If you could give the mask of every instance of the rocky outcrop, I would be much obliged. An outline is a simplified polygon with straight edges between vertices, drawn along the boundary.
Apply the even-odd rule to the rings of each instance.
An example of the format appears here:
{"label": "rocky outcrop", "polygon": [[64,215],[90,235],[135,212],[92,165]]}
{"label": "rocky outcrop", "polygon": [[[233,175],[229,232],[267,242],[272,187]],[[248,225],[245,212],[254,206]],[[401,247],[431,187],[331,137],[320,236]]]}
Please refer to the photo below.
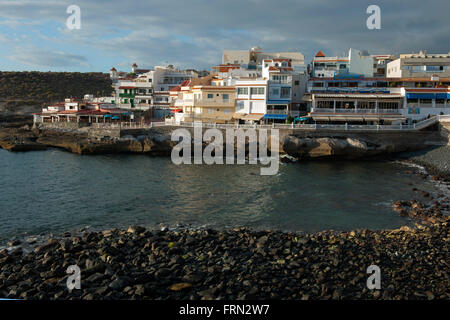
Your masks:
{"label": "rocky outcrop", "polygon": [[[69,130],[65,128],[59,130],[55,128],[50,129],[46,128],[34,129],[27,127],[20,128],[6,128],[0,129],[0,147],[13,151],[25,151],[40,150],[50,147],[60,148],[78,154],[131,153],[141,153],[155,155],[170,155],[172,148],[178,143],[171,140],[172,127],[133,130],[127,129],[106,129],[86,127]],[[427,147],[427,142],[440,137],[439,132],[377,133],[355,133],[297,132],[290,130],[280,131],[279,148],[280,153],[302,159],[315,158],[338,158],[349,159],[423,149]],[[249,153],[249,138],[245,143],[245,154]],[[267,144],[270,150],[271,140],[269,135]],[[207,146],[210,142],[203,142],[203,147]],[[237,142],[233,153],[237,154]],[[226,148],[223,144],[222,149],[224,155]],[[190,137],[194,137],[192,131]]]}
{"label": "rocky outcrop", "polygon": [[0,148],[12,151],[25,151],[44,150],[51,147],[63,149],[76,154],[97,154],[120,153],[141,153],[153,155],[170,155],[172,149],[176,142],[171,142],[171,135],[150,131],[145,135],[140,135],[136,137],[131,135],[127,135],[119,138],[106,136],[100,139],[94,139],[90,138],[88,132],[80,130],[76,131],[46,130],[31,129],[28,127],[20,128],[2,128],[0,131]]}
{"label": "rocky outcrop", "polygon": [[44,150],[48,147],[37,142],[36,143],[37,135],[38,137],[36,130],[31,130],[28,126],[24,126],[20,128],[3,128],[0,131],[0,148],[2,148],[11,151],[31,151]]}
{"label": "rocky outcrop", "polygon": [[387,149],[377,145],[361,140],[346,137],[338,138],[321,137],[315,138],[301,138],[289,135],[285,137],[282,147],[287,154],[297,157],[304,158],[336,157],[357,158],[363,156],[372,155],[383,152]]}

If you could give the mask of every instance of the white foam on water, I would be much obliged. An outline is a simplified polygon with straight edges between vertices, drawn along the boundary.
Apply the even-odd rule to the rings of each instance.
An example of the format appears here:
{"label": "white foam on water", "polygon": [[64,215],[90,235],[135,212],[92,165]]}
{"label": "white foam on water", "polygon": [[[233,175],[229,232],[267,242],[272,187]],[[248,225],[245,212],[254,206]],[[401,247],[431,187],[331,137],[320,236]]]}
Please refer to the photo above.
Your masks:
{"label": "white foam on water", "polygon": [[426,168],[423,166],[407,161],[399,160],[397,160],[393,162],[396,163],[409,167],[415,168],[420,170],[420,173],[427,173]]}

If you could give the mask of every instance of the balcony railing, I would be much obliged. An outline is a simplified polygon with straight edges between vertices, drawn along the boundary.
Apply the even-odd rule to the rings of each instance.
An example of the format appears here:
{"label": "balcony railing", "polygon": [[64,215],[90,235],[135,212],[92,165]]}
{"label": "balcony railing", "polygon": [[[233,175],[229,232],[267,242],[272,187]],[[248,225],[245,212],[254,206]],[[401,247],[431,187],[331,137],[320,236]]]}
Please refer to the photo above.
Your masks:
{"label": "balcony railing", "polygon": [[351,108],[347,109],[339,108],[334,109],[332,108],[319,108],[315,107],[317,108],[312,108],[312,112],[321,113],[347,113],[368,114],[400,114],[402,110],[398,109],[367,109]]}
{"label": "balcony railing", "polygon": [[265,112],[268,114],[287,114],[288,112],[288,111],[286,108],[285,110],[273,109],[271,110],[269,109]]}
{"label": "balcony railing", "polygon": [[126,93],[119,93],[119,97],[126,98],[134,98],[135,96],[134,94]]}
{"label": "balcony railing", "polygon": [[234,106],[234,99],[229,99],[225,100],[221,99],[202,99],[200,100],[194,100],[194,105],[197,106]]}

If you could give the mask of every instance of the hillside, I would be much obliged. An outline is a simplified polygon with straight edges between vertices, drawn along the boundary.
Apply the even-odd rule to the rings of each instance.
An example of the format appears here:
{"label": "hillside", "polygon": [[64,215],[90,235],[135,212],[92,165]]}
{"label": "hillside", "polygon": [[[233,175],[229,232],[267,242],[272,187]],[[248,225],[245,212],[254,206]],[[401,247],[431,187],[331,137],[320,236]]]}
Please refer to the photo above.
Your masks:
{"label": "hillside", "polygon": [[111,82],[108,74],[100,73],[83,73],[61,72],[0,72],[0,99],[3,111],[10,111],[31,112],[39,106],[55,102],[60,101],[67,97],[82,97],[86,94],[94,94],[94,96],[101,96],[110,95],[113,90],[111,86]]}

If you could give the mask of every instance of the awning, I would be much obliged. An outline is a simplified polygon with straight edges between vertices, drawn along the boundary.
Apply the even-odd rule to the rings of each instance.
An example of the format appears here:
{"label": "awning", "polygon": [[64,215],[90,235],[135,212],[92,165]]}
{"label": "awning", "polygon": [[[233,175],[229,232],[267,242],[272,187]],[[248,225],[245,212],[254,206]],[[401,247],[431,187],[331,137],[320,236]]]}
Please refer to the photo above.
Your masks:
{"label": "awning", "polygon": [[244,115],[245,116],[247,115],[244,113],[234,113],[233,116],[234,119],[243,119]]}
{"label": "awning", "polygon": [[103,118],[108,118],[113,116],[111,114],[107,114],[103,116],[105,117]]}
{"label": "awning", "polygon": [[309,119],[309,117],[297,117],[293,120],[296,121],[305,121]]}
{"label": "awning", "polygon": [[436,95],[436,99],[450,99],[450,94],[446,93],[437,93]]}
{"label": "awning", "polygon": [[230,115],[226,115],[220,116],[215,117],[216,120],[230,121],[232,119],[233,115],[231,113]]}
{"label": "awning", "polygon": [[407,93],[406,95],[407,99],[435,99],[435,94],[433,93]]}
{"label": "awning", "polygon": [[252,121],[258,121],[262,119],[264,115],[265,114],[259,114],[253,113],[255,114],[250,114],[246,115],[242,118],[243,120]]}
{"label": "awning", "polygon": [[265,114],[263,118],[265,119],[269,119],[284,120],[288,117],[287,116],[286,114]]}
{"label": "awning", "polygon": [[171,112],[174,113],[182,112],[184,110],[180,109],[172,109]]}
{"label": "awning", "polygon": [[121,118],[118,116],[113,116],[112,119],[114,120],[118,120]]}

